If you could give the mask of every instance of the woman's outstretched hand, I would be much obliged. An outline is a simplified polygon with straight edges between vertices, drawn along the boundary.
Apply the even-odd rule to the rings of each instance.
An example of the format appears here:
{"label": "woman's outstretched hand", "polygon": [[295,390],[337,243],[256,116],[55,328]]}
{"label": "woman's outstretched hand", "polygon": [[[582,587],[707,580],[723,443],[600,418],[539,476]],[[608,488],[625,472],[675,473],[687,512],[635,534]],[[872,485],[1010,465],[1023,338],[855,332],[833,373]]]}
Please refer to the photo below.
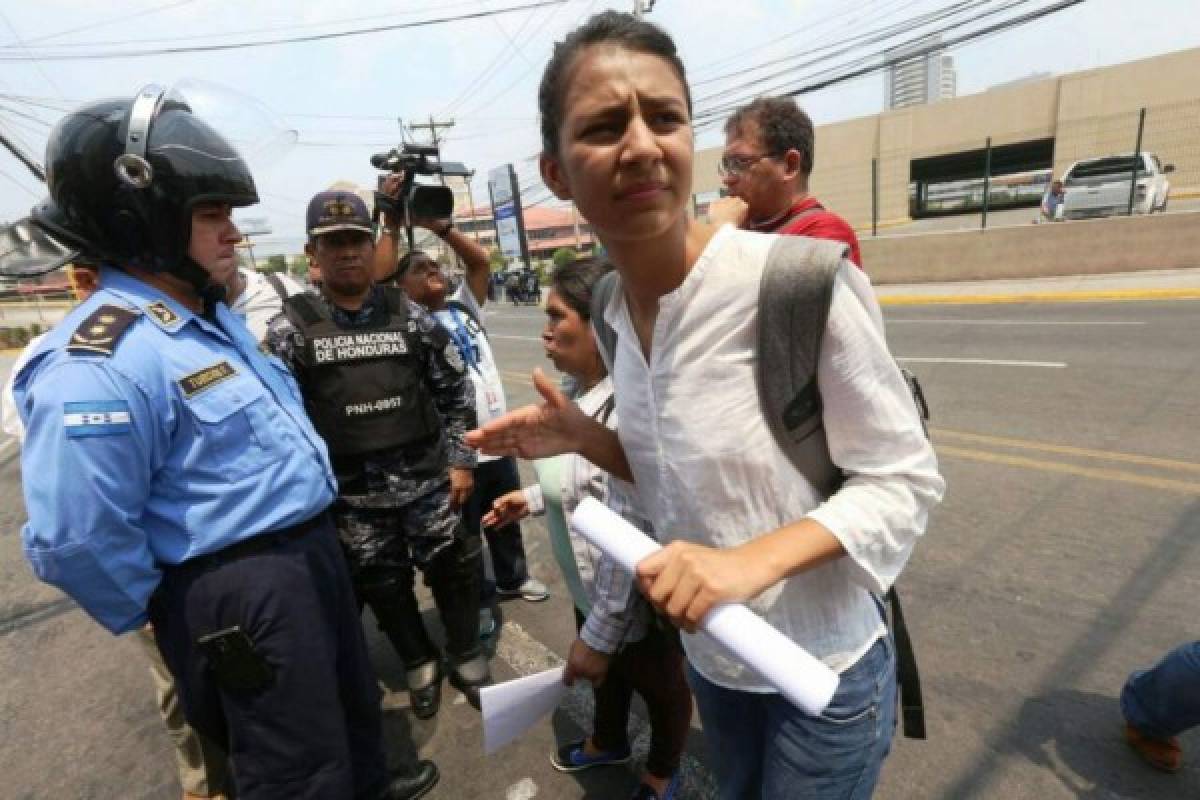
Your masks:
{"label": "woman's outstretched hand", "polygon": [[535,369],[533,375],[534,386],[543,399],[543,403],[524,406],[467,433],[466,442],[487,455],[516,456],[528,459],[540,458],[577,451],[587,427],[596,423],[585,414],[539,369]]}
{"label": "woman's outstretched hand", "polygon": [[491,510],[484,514],[480,523],[486,528],[504,527],[519,521],[529,515],[529,505],[522,490],[514,490],[494,500]]}

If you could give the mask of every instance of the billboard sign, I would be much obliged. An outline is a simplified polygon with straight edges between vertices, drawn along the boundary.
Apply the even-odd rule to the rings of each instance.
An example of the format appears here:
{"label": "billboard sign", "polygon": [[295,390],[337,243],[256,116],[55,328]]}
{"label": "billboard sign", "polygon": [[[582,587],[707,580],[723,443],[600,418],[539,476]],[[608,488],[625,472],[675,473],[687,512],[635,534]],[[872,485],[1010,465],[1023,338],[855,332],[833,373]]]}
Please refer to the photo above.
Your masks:
{"label": "billboard sign", "polygon": [[520,259],[528,265],[529,260],[515,171],[510,163],[491,170],[487,176],[498,245],[506,259]]}

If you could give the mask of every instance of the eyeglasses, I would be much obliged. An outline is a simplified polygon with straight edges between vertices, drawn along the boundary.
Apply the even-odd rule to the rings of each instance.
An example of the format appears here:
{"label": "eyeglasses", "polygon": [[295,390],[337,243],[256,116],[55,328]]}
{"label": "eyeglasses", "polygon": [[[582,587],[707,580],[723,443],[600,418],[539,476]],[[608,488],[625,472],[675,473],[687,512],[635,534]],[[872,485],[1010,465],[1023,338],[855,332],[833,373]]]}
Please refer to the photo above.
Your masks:
{"label": "eyeglasses", "polygon": [[740,155],[723,155],[717,164],[717,169],[719,177],[739,177],[763,159],[774,157],[768,153],[750,156]]}

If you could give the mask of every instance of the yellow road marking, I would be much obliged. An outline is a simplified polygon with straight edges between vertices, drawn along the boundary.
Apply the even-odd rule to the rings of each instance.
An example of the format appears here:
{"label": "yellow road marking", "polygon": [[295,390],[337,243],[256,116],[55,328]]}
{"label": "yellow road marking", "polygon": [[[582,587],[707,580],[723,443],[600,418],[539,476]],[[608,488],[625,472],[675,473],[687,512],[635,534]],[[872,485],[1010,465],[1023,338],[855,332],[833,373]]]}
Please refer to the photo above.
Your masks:
{"label": "yellow road marking", "polygon": [[[980,462],[1072,475],[1091,479],[1115,482],[1192,495],[1200,495],[1200,482],[1194,482],[1146,476],[1123,470],[1081,466],[1062,462],[1043,460],[995,452],[947,445],[939,443],[936,449],[939,456],[952,456]],[[999,447],[1008,447],[1175,470],[1200,473],[1200,464],[1127,453],[1044,443],[937,428],[930,428],[935,439],[956,439],[960,441]],[[502,370],[501,375],[507,380],[532,385],[530,374]]]}
{"label": "yellow road marking", "polygon": [[1058,462],[1047,461],[970,449],[946,446],[940,446],[936,449],[939,455],[949,455],[976,461],[1072,475],[1099,480],[1123,483],[1191,495],[1200,495],[1200,483],[1148,477],[1120,470],[1091,468]]}
{"label": "yellow road marking", "polygon": [[[878,302],[883,306],[965,304],[1061,303],[1141,300],[1200,299],[1200,288],[1179,288],[1175,289],[1149,289],[1043,292],[998,294],[924,295],[881,295]],[[886,292],[886,287],[878,287],[881,292]]]}
{"label": "yellow road marking", "polygon": [[930,428],[931,433],[938,438],[951,438],[966,442],[1007,447],[1120,462],[1200,473],[1200,464],[1141,455],[1052,444],[936,428]]}

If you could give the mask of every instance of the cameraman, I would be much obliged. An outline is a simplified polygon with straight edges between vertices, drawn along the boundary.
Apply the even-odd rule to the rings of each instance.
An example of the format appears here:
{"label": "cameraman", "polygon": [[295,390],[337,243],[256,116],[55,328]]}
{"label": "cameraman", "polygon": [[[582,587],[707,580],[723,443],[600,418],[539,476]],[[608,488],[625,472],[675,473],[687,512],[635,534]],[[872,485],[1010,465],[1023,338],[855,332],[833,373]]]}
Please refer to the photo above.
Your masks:
{"label": "cameraman", "polygon": [[[397,260],[397,239],[401,218],[385,212],[383,230],[376,249],[375,274],[380,283],[392,282],[404,289],[411,299],[429,310],[444,325],[459,349],[475,388],[477,417],[481,425],[506,413],[506,402],[501,378],[482,321],[482,306],[486,303],[491,264],[483,247],[454,227],[452,219],[413,219],[414,225],[432,231],[444,241],[465,264],[465,278],[453,293],[448,293],[448,283],[439,266],[429,255],[416,249]],[[550,596],[544,584],[529,575],[520,526],[515,524],[481,530],[481,518],[496,499],[521,487],[514,458],[508,457],[480,456],[475,473],[474,491],[464,507],[464,522],[469,532],[485,534],[494,567],[495,589],[485,586],[481,609],[491,609],[493,590],[502,598],[521,598],[529,602],[541,602]],[[382,182],[380,192],[396,199],[403,182],[404,174],[394,173]],[[482,632],[488,634],[492,621],[483,613]]]}

